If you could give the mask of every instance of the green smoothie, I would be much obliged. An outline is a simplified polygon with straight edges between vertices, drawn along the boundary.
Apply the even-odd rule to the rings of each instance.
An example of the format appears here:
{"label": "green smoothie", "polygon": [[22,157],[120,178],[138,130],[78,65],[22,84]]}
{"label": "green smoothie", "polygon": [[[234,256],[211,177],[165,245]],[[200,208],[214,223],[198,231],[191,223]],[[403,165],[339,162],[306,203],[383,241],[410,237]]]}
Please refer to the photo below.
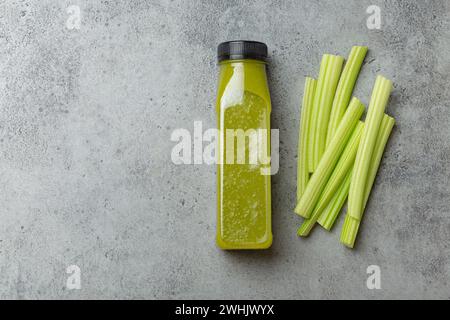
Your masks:
{"label": "green smoothie", "polygon": [[271,107],[266,75],[266,65],[264,61],[253,59],[226,59],[219,62],[220,68],[218,95],[216,109],[218,117],[219,139],[218,157],[219,161],[217,175],[218,179],[217,244],[221,249],[262,249],[270,247],[272,242],[271,221],[271,197],[270,174],[270,117]]}

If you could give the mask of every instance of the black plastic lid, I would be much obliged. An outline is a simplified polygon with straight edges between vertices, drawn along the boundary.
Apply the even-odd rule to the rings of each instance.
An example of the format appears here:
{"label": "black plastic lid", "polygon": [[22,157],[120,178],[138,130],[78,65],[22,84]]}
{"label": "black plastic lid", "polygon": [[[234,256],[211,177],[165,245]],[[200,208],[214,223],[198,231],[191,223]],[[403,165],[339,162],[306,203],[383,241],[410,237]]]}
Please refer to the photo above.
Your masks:
{"label": "black plastic lid", "polygon": [[267,45],[261,42],[254,41],[240,40],[231,41],[220,43],[218,47],[218,62],[225,60],[252,59],[266,61],[268,54],[268,50]]}

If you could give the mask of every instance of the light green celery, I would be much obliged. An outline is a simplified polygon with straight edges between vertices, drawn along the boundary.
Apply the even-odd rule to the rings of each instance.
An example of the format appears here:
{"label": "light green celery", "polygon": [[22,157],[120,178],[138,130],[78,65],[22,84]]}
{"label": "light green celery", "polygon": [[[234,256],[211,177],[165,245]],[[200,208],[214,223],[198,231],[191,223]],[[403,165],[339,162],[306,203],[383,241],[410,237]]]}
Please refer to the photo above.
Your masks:
{"label": "light green celery", "polygon": [[315,131],[313,148],[314,146],[313,161],[313,172],[315,171],[322,157],[325,150],[328,125],[330,117],[331,109],[337,86],[343,66],[344,57],[332,55],[329,59],[322,89],[319,97],[314,101],[318,103],[314,107],[318,109]]}
{"label": "light green celery", "polygon": [[[350,138],[331,175],[321,195],[324,199],[324,204],[321,209],[323,210],[332,198],[347,175],[349,171],[351,171],[353,167],[360,142],[364,128],[364,123],[361,121],[359,121]],[[356,101],[352,103],[361,103],[355,97]]]}
{"label": "light green celery", "polygon": [[371,161],[370,167],[365,187],[364,209],[366,205],[374,182],[377,174],[378,170],[384,151],[386,145],[393,128],[395,124],[395,119],[389,115],[385,114],[383,118],[379,133],[377,136],[377,143],[376,143]]}
{"label": "light green celery", "polygon": [[329,202],[333,199],[334,195],[341,185],[352,168],[364,126],[362,122],[360,121],[354,130],[334,170],[331,176],[328,180],[324,189],[309,219],[305,220],[300,227],[297,232],[299,236],[307,236],[321,214],[327,207]]}
{"label": "light green celery", "polygon": [[380,126],[392,87],[392,82],[382,76],[378,76],[373,90],[365,122],[365,127],[358,150],[355,162],[349,193],[348,214],[354,218],[360,220],[363,212],[365,186],[367,181],[370,164]]}
{"label": "light green celery", "polygon": [[364,106],[358,99],[354,98],[352,101],[341,122],[336,133],[318,165],[317,169],[312,175],[303,195],[298,202],[294,211],[305,218],[309,218],[336,165],[349,139],[358,123],[361,116],[364,111]]}
{"label": "light green celery", "polygon": [[340,242],[344,244],[346,246],[350,248],[354,248],[354,244],[359,228],[360,224],[360,220],[358,220],[354,218],[347,214],[346,213],[343,226],[341,234]]}
{"label": "light green celery", "polygon": [[334,98],[329,121],[326,140],[326,146],[328,146],[332,137],[335,133],[349,103],[357,78],[368,49],[366,46],[353,46],[348,59],[345,65],[340,78],[339,81]]}
{"label": "light green celery", "polygon": [[321,213],[317,206],[316,207],[310,217],[310,218],[304,220],[301,225],[298,229],[297,231],[297,235],[300,236],[304,237],[308,236],[310,232],[314,226]]}
{"label": "light green celery", "polygon": [[321,215],[318,219],[317,223],[327,230],[330,231],[345,202],[347,198],[350,186],[352,171],[349,171],[344,181],[341,185],[331,201],[329,203],[326,209],[322,211]]}
{"label": "light green celery", "polygon": [[[370,163],[370,166],[364,190],[364,199],[363,208],[365,208],[373,185],[375,180],[376,176],[382,157],[384,150],[393,127],[395,123],[394,119],[388,115],[384,115],[380,127],[380,129],[377,136],[376,143]],[[348,247],[353,248],[360,224],[360,219],[355,218],[347,213],[341,235],[341,242]]]}
{"label": "light green celery", "polygon": [[328,61],[332,55],[328,54],[324,54],[321,61],[319,73],[317,80],[316,88],[314,97],[313,104],[309,126],[308,139],[308,151],[307,155],[308,159],[308,169],[311,174],[313,172],[314,164],[314,144],[316,128],[318,117],[319,109],[319,105],[322,89],[324,85],[325,78],[327,70]]}
{"label": "light green celery", "polygon": [[304,191],[309,180],[308,159],[307,157],[308,153],[308,142],[309,124],[311,115],[314,96],[316,86],[317,82],[314,78],[306,77],[305,80],[303,99],[302,103],[301,120],[299,131],[298,159],[297,170],[297,201],[299,200]]}

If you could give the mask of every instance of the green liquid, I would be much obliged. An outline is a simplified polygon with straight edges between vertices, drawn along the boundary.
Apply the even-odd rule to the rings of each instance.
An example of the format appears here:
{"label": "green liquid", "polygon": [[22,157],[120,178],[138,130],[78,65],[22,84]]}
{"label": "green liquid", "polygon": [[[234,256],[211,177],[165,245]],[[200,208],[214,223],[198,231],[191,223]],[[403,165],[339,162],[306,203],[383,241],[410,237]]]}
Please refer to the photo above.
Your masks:
{"label": "green liquid", "polygon": [[[264,76],[261,82],[264,86],[259,90],[253,86],[259,82],[253,80],[252,85],[245,87],[246,81],[238,82],[239,86],[234,83],[238,92],[223,89],[224,95],[228,94],[234,98],[223,101],[239,101],[229,105],[220,105],[220,98],[218,102],[219,124],[220,133],[219,153],[222,163],[218,165],[218,215],[217,244],[224,249],[261,249],[269,247],[272,241],[271,220],[270,175],[262,175],[262,169],[271,167],[261,160],[265,158],[257,158],[255,162],[250,163],[250,138],[246,135],[244,144],[238,145],[238,138],[226,135],[226,129],[240,129],[248,133],[252,128],[256,134],[261,129],[266,131],[261,137],[255,150],[264,157],[270,156],[270,102],[265,77],[264,64],[254,61],[249,68],[238,66],[239,70],[234,69],[234,74],[239,71],[242,79],[251,80],[250,76]],[[246,155],[244,164],[237,163],[239,151]],[[233,152],[227,152],[227,147],[230,142],[234,144]],[[235,160],[233,164],[226,162]],[[234,80],[229,80],[228,84]]]}

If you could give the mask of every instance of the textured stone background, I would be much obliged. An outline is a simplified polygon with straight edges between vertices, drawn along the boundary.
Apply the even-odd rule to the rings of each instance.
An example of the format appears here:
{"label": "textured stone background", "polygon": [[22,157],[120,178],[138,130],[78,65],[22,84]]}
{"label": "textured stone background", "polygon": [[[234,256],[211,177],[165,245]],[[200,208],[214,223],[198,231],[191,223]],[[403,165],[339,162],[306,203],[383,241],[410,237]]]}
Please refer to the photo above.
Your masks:
{"label": "textured stone background", "polygon": [[[446,1],[282,1],[33,1],[6,0],[0,2],[0,298],[377,298],[450,298],[450,251],[450,126],[450,4]],[[398,121],[390,141],[367,210],[356,250],[351,251],[338,244],[341,221],[331,234],[318,229],[306,240],[297,238],[295,232],[301,220],[292,211],[295,201],[296,145],[303,77],[317,74],[321,55],[326,52],[347,55],[353,44],[367,44],[370,49],[354,94],[367,104],[376,73],[393,79],[395,87],[388,110]],[[170,161],[170,133],[176,128],[193,129],[194,120],[202,120],[205,128],[215,126],[214,104],[217,73],[215,55],[218,42],[240,38],[266,41],[271,52],[270,83],[273,101],[273,126],[280,129],[281,169],[273,179],[273,211],[274,241],[272,249],[262,252],[222,252],[215,247],[215,167],[206,165],[176,166]],[[66,267],[74,263],[82,268],[82,290],[66,289]],[[366,267],[372,264],[381,266],[382,290],[366,289]],[[382,30],[368,30],[366,8],[372,3],[381,6]],[[81,7],[81,29],[67,29],[68,5]]]}

